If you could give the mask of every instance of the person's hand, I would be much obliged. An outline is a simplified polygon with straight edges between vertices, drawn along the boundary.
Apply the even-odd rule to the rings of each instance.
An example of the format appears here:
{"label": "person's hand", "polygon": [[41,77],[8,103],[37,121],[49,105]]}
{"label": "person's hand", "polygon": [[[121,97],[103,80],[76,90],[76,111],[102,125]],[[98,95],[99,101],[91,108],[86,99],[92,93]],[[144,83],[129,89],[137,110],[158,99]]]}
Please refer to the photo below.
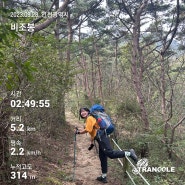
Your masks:
{"label": "person's hand", "polygon": [[76,126],[75,129],[75,134],[80,134],[80,132]]}
{"label": "person's hand", "polygon": [[88,148],[89,152],[94,146],[94,144],[91,144]]}

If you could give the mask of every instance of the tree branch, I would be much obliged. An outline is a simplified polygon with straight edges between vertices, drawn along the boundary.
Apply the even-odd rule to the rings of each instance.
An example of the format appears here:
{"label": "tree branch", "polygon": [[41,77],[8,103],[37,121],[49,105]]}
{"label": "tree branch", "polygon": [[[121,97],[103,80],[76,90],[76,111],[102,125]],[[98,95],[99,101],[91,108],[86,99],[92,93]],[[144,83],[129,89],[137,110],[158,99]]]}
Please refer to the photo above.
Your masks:
{"label": "tree branch", "polygon": [[170,140],[170,144],[173,144],[174,138],[175,130],[181,123],[182,125],[182,123],[185,119],[185,114],[179,121],[172,129],[171,139]]}
{"label": "tree branch", "polygon": [[[32,21],[31,23],[35,23],[34,24],[38,22],[44,18],[42,17],[41,17],[37,18],[37,19]],[[51,11],[57,0],[54,0],[48,11],[49,13]]]}
{"label": "tree branch", "polygon": [[[135,20],[133,16],[132,15],[132,14],[127,7],[124,1],[122,0],[121,6],[122,5],[126,12],[129,16],[134,23],[135,21]],[[120,4],[118,4],[119,6],[120,8]]]}
{"label": "tree branch", "polygon": [[179,15],[180,17],[180,9],[179,0],[177,0],[177,5],[176,6],[177,12],[177,16],[174,29],[171,31],[171,30],[168,32],[172,32],[172,35],[170,39],[161,52],[161,56],[162,54],[163,56],[166,51],[170,46],[174,38],[177,31],[177,30],[180,20]]}
{"label": "tree branch", "polygon": [[173,128],[174,129],[176,129],[185,119],[185,114],[184,117],[182,117],[179,121]]}
{"label": "tree branch", "polygon": [[[36,26],[35,27],[33,34],[34,33],[44,29],[54,22],[58,17],[54,17],[47,19],[47,20],[40,24]],[[68,4],[69,4],[75,0],[66,0],[62,5],[57,11],[58,12],[62,12],[67,8]]]}

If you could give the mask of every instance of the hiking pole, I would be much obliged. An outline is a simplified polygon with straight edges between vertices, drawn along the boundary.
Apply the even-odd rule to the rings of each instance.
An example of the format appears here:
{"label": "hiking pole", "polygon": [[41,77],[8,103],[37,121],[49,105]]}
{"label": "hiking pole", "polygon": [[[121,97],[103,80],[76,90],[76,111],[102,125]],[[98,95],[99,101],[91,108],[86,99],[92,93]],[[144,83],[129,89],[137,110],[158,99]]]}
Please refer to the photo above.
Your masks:
{"label": "hiking pole", "polygon": [[94,144],[96,151],[97,155],[99,153],[97,148],[96,141],[94,139]]}
{"label": "hiking pole", "polygon": [[76,161],[76,135],[78,131],[78,129],[79,128],[75,127],[76,130],[74,136],[74,164],[73,169],[74,167],[73,177],[73,181],[75,181],[75,175]]}

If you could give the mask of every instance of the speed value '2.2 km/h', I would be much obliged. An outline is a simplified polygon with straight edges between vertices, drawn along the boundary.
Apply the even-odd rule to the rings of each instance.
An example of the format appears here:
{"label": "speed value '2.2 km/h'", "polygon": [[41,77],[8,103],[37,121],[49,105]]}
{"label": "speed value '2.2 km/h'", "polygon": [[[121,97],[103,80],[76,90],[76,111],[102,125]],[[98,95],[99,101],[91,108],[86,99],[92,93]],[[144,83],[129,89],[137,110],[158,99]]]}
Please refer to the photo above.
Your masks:
{"label": "speed value '2.2 km/h'", "polygon": [[17,99],[19,100],[11,100],[10,102],[10,106],[14,108],[30,107],[35,108],[33,107],[43,108],[41,107],[45,108],[49,108],[50,106],[50,100],[23,100]]}

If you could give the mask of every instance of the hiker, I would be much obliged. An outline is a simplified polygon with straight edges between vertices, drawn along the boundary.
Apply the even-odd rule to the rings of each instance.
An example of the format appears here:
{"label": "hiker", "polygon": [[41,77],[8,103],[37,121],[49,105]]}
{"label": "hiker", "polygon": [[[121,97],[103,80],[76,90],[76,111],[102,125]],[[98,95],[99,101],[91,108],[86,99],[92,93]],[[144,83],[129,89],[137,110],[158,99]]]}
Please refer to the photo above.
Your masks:
{"label": "hiker", "polygon": [[84,108],[80,108],[79,112],[79,116],[83,119],[85,119],[85,128],[82,130],[78,130],[77,129],[76,134],[82,134],[89,133],[91,137],[91,143],[88,149],[89,150],[91,150],[94,146],[93,141],[95,140],[98,142],[99,146],[99,157],[101,165],[102,175],[98,177],[97,176],[97,180],[103,182],[103,183],[107,183],[107,170],[108,172],[107,157],[108,157],[112,159],[117,158],[122,158],[126,156],[129,156],[136,164],[137,162],[137,157],[134,150],[132,149],[129,151],[119,151],[113,150],[110,144],[109,138],[106,133],[106,130],[102,130],[98,129],[100,128],[96,120],[91,114],[89,109],[85,107]]}

